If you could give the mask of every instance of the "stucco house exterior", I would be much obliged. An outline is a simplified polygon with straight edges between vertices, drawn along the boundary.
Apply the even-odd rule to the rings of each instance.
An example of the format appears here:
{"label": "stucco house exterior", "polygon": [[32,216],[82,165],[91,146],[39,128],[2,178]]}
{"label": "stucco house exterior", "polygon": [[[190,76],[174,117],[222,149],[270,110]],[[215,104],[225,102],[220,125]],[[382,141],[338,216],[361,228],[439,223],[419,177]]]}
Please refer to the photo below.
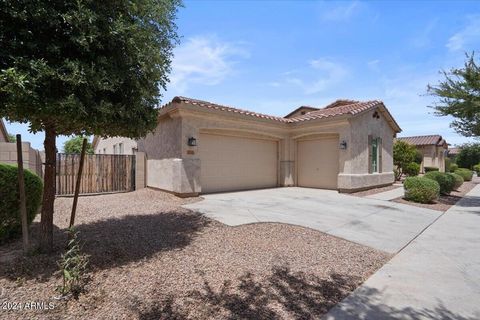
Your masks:
{"label": "stucco house exterior", "polygon": [[138,150],[147,155],[147,186],[169,191],[182,196],[188,196],[207,193],[261,188],[291,186],[332,189],[347,192],[392,184],[394,180],[393,165],[393,139],[401,129],[383,103],[377,100],[361,102],[350,100],[338,100],[323,108],[299,107],[285,117],[272,116],[185,97],[176,97],[159,110],[158,125],[154,132],[138,142]]}
{"label": "stucco house exterior", "polygon": [[448,145],[445,139],[442,138],[442,136],[437,134],[437,135],[414,136],[408,137],[400,137],[396,139],[404,141],[410,144],[415,145],[417,149],[423,154],[423,160],[421,164],[421,172],[423,173],[425,167],[435,167],[440,169],[438,170],[445,173],[445,159],[447,155],[448,151]]}
{"label": "stucco house exterior", "polygon": [[123,137],[118,137],[104,138],[95,136],[92,142],[92,146],[95,154],[115,154],[132,155],[136,153],[137,147],[137,141],[129,138]]}

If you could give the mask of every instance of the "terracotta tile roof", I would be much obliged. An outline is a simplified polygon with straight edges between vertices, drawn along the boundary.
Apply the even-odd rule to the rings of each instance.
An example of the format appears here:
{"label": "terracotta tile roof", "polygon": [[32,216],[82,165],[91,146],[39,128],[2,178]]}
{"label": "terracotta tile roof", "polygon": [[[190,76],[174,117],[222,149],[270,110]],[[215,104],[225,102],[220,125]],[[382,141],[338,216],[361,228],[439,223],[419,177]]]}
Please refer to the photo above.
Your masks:
{"label": "terracotta tile roof", "polygon": [[328,118],[343,115],[354,115],[384,104],[381,101],[377,100],[362,102],[351,100],[338,100],[324,108],[320,109],[314,107],[306,106],[307,108],[318,109],[296,117],[290,118],[285,118],[258,113],[209,102],[185,97],[177,96],[171,102],[181,102],[204,108],[236,113],[261,118],[273,120],[285,123],[292,123],[324,118]]}
{"label": "terracotta tile roof", "polygon": [[[304,115],[299,116],[289,119],[293,122],[298,122],[311,120],[316,119],[333,117],[343,115],[354,115],[359,113],[373,108],[384,104],[380,101],[376,100],[361,102],[356,102],[349,104],[345,104],[347,100],[338,100],[324,108],[314,111],[308,113]],[[335,103],[339,103],[336,106]]]}
{"label": "terracotta tile roof", "polygon": [[426,135],[424,136],[420,136],[402,137],[396,138],[399,140],[407,142],[411,144],[420,146],[421,145],[437,145],[439,146],[447,143],[446,142],[440,135]]}
{"label": "terracotta tile roof", "polygon": [[182,102],[193,105],[208,109],[212,109],[217,110],[229,112],[250,116],[278,121],[288,123],[290,119],[286,119],[281,117],[273,116],[236,108],[200,100],[178,96],[171,101],[174,102]]}

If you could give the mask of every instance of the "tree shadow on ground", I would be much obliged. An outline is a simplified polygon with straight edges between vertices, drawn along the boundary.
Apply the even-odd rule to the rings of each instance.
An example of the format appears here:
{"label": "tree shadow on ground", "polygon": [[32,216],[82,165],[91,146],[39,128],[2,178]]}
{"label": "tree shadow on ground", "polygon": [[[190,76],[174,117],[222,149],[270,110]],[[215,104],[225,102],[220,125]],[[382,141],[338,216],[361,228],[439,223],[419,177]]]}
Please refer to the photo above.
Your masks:
{"label": "tree shadow on ground", "polygon": [[[233,286],[228,280],[220,289],[216,290],[206,281],[202,290],[192,291],[186,295],[182,293],[182,297],[169,296],[161,302],[135,309],[139,318],[143,320],[156,319],[253,319],[257,320],[296,319],[320,319],[333,307],[343,299],[362,282],[358,277],[333,273],[326,279],[321,278],[300,272],[291,272],[287,267],[274,267],[270,276],[260,281],[255,279],[254,274],[248,273],[239,278],[237,284]],[[337,313],[324,317],[329,320],[342,319],[356,319],[377,320],[394,319],[417,320],[423,319],[456,320],[473,320],[479,318],[460,315],[447,309],[440,301],[435,308],[398,308],[390,307],[380,303],[381,292],[371,288],[360,288],[360,295],[355,295],[356,299],[355,308],[350,304],[343,308],[338,305],[333,309]]]}
{"label": "tree shadow on ground", "polygon": [[204,317],[214,319],[283,319],[287,318],[296,319],[317,319],[362,282],[359,277],[343,275],[333,273],[326,279],[300,272],[291,272],[287,267],[274,267],[271,274],[265,279],[259,281],[252,273],[247,273],[237,279],[235,286],[231,281],[226,281],[219,290],[215,290],[208,282],[204,283],[203,289],[189,292],[186,299],[178,300],[171,296],[159,303],[146,307],[146,310],[138,311],[139,319],[200,319]]}
{"label": "tree shadow on ground", "polygon": [[[89,256],[89,269],[108,269],[149,258],[159,252],[178,249],[186,246],[194,239],[198,232],[209,224],[210,220],[194,212],[184,211],[186,212],[165,212],[154,214],[125,216],[121,218],[111,218],[77,226],[79,239],[82,244],[82,252]],[[51,254],[37,254],[30,257],[21,257],[0,270],[0,277],[7,277],[15,281],[18,277],[35,278],[40,281],[49,279],[58,268],[56,263],[67,242],[66,230],[56,229],[55,234],[55,252]]]}
{"label": "tree shadow on ground", "polygon": [[[378,320],[393,319],[416,320],[474,320],[480,318],[480,313],[474,316],[468,315],[462,315],[447,309],[441,301],[437,301],[436,306],[432,308],[418,308],[410,307],[398,308],[389,306],[382,303],[380,298],[384,295],[380,290],[364,286],[355,291],[355,293],[350,296],[331,310],[328,316],[325,320],[346,319],[355,319]],[[415,295],[414,291],[411,295]]]}

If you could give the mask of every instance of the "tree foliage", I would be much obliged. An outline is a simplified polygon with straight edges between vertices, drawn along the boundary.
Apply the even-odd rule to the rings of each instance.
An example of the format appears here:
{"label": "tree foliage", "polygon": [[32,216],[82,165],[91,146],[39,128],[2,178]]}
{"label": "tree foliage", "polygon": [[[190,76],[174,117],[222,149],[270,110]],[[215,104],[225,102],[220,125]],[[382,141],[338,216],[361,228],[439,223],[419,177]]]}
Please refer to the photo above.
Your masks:
{"label": "tree foliage", "polygon": [[32,132],[45,131],[45,164],[40,243],[43,250],[48,251],[53,247],[53,206],[55,194],[56,135],[73,135],[122,136],[136,138],[143,136],[155,128],[161,88],[165,89],[170,69],[173,48],[178,41],[175,19],[180,0],[142,0],[134,1],[120,0],[110,1],[81,0],[75,1],[45,0],[30,1],[13,0],[0,2],[0,116],[10,121],[28,123]]}
{"label": "tree foliage", "polygon": [[84,138],[87,138],[86,154],[93,154],[94,152],[93,148],[92,143],[89,142],[89,137],[80,136],[76,136],[64,142],[63,148],[63,152],[70,154],[80,154],[82,149],[83,141]]}
{"label": "tree foliage", "polygon": [[8,142],[13,143],[17,142],[16,141],[16,136],[12,134],[9,133],[8,136]]}
{"label": "tree foliage", "polygon": [[480,68],[475,61],[474,52],[470,55],[467,54],[467,58],[463,68],[452,68],[449,72],[441,71],[445,79],[435,86],[428,85],[428,93],[438,98],[433,107],[437,116],[452,116],[455,120],[451,123],[451,127],[455,129],[459,134],[470,137],[476,137],[480,136]]}
{"label": "tree foliage", "polygon": [[417,151],[416,147],[404,141],[396,140],[393,147],[393,162],[397,169],[397,174],[396,179],[399,180],[403,174],[405,170],[410,163],[415,162]]}
{"label": "tree foliage", "polygon": [[472,169],[474,165],[480,163],[480,144],[478,143],[473,143],[469,144],[465,144],[462,146],[460,151],[456,158],[456,163],[457,163],[459,167],[464,168]]}

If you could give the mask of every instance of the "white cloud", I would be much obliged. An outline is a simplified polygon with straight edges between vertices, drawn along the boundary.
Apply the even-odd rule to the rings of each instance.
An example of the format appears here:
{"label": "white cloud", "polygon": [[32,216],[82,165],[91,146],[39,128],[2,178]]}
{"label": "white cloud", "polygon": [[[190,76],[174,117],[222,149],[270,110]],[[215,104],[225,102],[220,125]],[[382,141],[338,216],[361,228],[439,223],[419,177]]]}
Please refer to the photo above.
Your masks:
{"label": "white cloud", "polygon": [[380,62],[380,60],[378,59],[374,59],[376,60],[372,60],[367,62],[367,66],[371,69],[376,72],[379,72],[380,70],[379,66]]}
{"label": "white cloud", "polygon": [[325,10],[321,15],[322,20],[327,21],[333,21],[337,22],[349,20],[354,14],[358,12],[360,8],[360,4],[358,1],[354,1],[349,3],[350,4],[336,6],[330,9]]}
{"label": "white cloud", "polygon": [[218,84],[234,72],[234,66],[238,61],[238,59],[244,59],[249,57],[249,53],[244,43],[236,42],[229,42],[221,41],[212,36],[198,36],[189,38],[174,51],[174,57],[172,63],[172,72],[168,88],[181,93],[187,90],[190,84],[214,85]]}
{"label": "white cloud", "polygon": [[446,47],[451,51],[459,51],[468,50],[466,48],[469,44],[476,43],[478,44],[480,41],[480,15],[476,15],[468,17],[468,22],[464,28],[449,38],[448,43],[447,41]]}

